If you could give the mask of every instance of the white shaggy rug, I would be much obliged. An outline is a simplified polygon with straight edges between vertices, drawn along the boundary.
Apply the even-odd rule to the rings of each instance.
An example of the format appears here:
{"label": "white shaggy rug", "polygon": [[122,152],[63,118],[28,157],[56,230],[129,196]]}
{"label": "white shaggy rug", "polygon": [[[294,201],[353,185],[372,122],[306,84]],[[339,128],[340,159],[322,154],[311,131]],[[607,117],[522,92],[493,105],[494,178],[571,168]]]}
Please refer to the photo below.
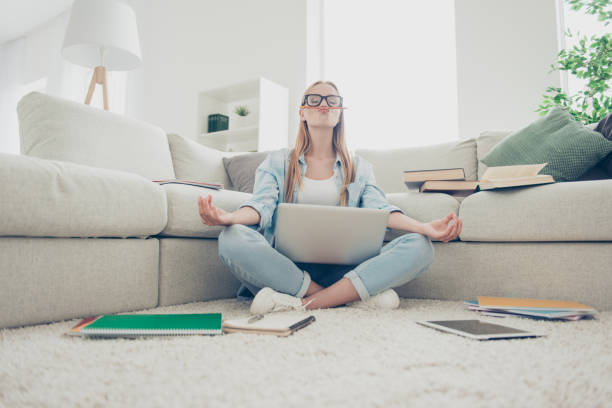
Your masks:
{"label": "white shaggy rug", "polygon": [[[318,407],[339,406],[515,407],[612,407],[612,312],[601,312],[595,320],[568,322],[547,322],[515,317],[503,318],[488,317],[466,310],[461,302],[452,302],[403,299],[400,309],[391,311],[368,311],[347,307],[311,312],[318,318],[313,324],[287,338],[260,335],[228,334],[211,337],[173,337],[167,338],[95,340],[62,336],[77,320],[0,331],[0,407],[60,407],[75,406],[98,407],[187,407],[250,406],[273,407],[300,406]],[[414,320],[474,318],[547,333],[544,338],[479,342],[417,325]],[[148,313],[180,312],[185,313],[222,312],[225,319],[248,315],[248,302],[223,300],[152,309]]]}

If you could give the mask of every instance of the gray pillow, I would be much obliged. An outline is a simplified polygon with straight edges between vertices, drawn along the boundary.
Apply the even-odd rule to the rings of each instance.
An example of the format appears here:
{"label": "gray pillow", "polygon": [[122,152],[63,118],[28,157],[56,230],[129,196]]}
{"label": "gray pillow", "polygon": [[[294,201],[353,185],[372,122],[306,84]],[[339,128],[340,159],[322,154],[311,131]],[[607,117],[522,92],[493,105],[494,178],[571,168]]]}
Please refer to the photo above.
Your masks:
{"label": "gray pillow", "polygon": [[228,176],[230,179],[234,190],[247,193],[252,193],[254,188],[255,176],[255,172],[257,168],[265,159],[270,151],[268,151],[243,154],[230,157],[224,157],[222,160]]}

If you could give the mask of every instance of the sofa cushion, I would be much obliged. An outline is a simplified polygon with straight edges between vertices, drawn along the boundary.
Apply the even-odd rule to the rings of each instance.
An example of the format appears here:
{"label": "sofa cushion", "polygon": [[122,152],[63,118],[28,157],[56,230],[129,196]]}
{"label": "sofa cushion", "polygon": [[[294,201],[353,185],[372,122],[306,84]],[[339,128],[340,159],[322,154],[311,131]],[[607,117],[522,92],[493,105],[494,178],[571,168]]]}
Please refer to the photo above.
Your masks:
{"label": "sofa cushion", "polygon": [[253,193],[255,178],[255,173],[257,168],[265,159],[269,153],[269,151],[260,152],[243,154],[232,157],[224,157],[223,162],[227,174],[231,181],[234,190],[247,193]]}
{"label": "sofa cushion", "polygon": [[399,148],[383,150],[356,150],[356,154],[362,156],[372,164],[377,184],[386,193],[396,193],[407,192],[407,188],[404,183],[403,172],[407,170],[416,170],[446,168],[464,168],[466,180],[477,180],[476,142],[474,138],[460,141],[413,148]]}
{"label": "sofa cushion", "polygon": [[0,154],[0,236],[61,237],[144,237],[157,234],[166,226],[167,218],[166,198],[162,188],[137,174],[76,164],[67,162],[47,160],[20,155]]}
{"label": "sofa cushion", "polygon": [[569,113],[560,108],[553,108],[548,114],[525,127],[507,136],[480,160],[488,166],[502,166],[528,164],[548,163],[540,173],[552,175],[556,181],[571,181],[575,180],[596,164],[612,150],[612,141],[608,141],[599,133],[586,127],[573,119]]}
{"label": "sofa cushion", "polygon": [[217,190],[185,185],[171,184],[167,184],[162,186],[166,193],[168,204],[168,223],[166,227],[160,235],[164,236],[187,237],[217,238],[224,226],[208,226],[202,222],[199,214],[198,201],[199,196],[205,197],[210,194],[212,197],[212,204],[229,212],[237,210],[241,204],[251,198],[252,194],[228,190]]}
{"label": "sofa cushion", "polygon": [[594,180],[590,181],[567,182],[527,187],[521,187],[479,192],[466,197],[461,204],[459,215],[463,222],[460,240],[466,241],[612,241],[612,218],[602,211],[612,200],[612,180]]}
{"label": "sofa cushion", "polygon": [[23,96],[18,104],[17,109],[19,120],[21,144],[21,153],[25,155],[135,173],[150,180],[174,178],[174,172],[166,135],[163,130],[153,125],[83,104],[36,92]]}
{"label": "sofa cushion", "polygon": [[220,183],[224,185],[225,189],[232,190],[232,186],[231,181],[227,174],[222,161],[223,157],[230,157],[240,153],[232,152],[223,152],[203,145],[177,134],[167,134],[175,173],[177,179],[191,180],[194,181]]}
{"label": "sofa cushion", "polygon": [[[395,193],[387,194],[386,197],[390,204],[395,205],[402,209],[408,217],[415,219],[422,222],[427,222],[445,217],[452,212],[458,215],[459,211],[459,201],[450,195],[442,193],[429,193],[405,192],[403,193]],[[406,231],[392,229],[386,233],[384,240],[388,241],[392,240],[401,235],[406,233]]]}

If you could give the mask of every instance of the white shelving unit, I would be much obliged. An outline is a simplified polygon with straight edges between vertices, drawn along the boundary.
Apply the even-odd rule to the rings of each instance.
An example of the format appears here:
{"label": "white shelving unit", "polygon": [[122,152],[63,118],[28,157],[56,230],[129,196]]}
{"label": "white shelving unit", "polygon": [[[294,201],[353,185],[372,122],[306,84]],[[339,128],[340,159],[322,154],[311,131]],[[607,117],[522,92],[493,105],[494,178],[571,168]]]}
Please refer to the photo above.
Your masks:
{"label": "white shelving unit", "polygon": [[[288,146],[288,88],[261,77],[260,77],[255,79],[229,85],[200,92],[198,96],[198,143],[224,151],[258,151],[273,150]],[[208,117],[212,114],[223,114],[229,116],[229,130],[208,133]],[[240,117],[234,113],[235,106],[246,105],[251,112],[245,117]]]}

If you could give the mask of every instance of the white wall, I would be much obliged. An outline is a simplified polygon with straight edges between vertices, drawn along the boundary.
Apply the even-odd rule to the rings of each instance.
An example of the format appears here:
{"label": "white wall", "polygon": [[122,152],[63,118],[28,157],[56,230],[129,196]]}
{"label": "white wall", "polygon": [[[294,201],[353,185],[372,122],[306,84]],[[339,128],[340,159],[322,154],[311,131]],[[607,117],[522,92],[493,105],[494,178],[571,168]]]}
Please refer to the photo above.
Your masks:
{"label": "white wall", "polygon": [[485,130],[513,130],[525,126],[539,117],[536,109],[547,86],[560,86],[560,76],[558,72],[548,74],[551,64],[555,62],[558,50],[557,27],[555,0],[456,0],[457,68],[459,131],[460,139],[475,137]]}
{"label": "white wall", "polygon": [[217,1],[213,0],[124,0],[133,7],[138,19],[143,65],[129,74],[126,114],[156,124],[168,132],[175,132],[190,138],[195,138],[197,131],[197,95],[200,91],[261,76],[287,87],[289,91],[289,144],[294,142],[297,129],[299,99],[306,84],[306,2],[302,0]]}

